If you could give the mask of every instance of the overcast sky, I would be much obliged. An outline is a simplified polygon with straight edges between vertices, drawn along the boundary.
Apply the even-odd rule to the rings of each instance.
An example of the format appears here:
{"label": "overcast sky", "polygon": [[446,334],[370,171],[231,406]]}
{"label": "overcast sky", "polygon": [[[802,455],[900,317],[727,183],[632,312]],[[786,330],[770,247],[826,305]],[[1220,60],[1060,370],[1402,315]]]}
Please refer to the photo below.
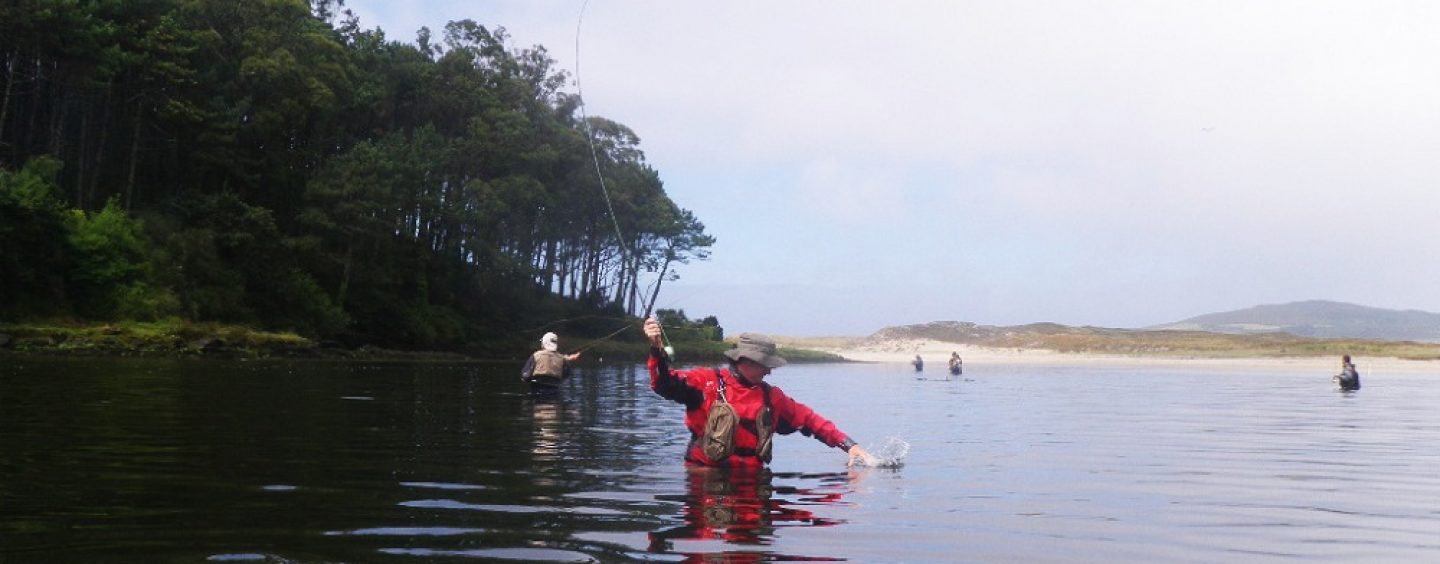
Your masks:
{"label": "overcast sky", "polygon": [[[682,280],[663,287],[658,307],[684,309],[692,319],[715,314],[728,332],[755,331],[789,335],[865,335],[886,326],[948,319],[1006,326],[1039,321],[1134,328],[1261,304],[1323,298],[1385,308],[1440,310],[1440,2],[1352,1],[1116,2],[629,1],[591,0],[579,28],[579,79],[588,112],[631,126],[674,201],[697,214],[717,240],[711,261],[681,267]],[[465,18],[509,31],[516,48],[542,45],[573,78],[582,1],[348,0],[366,28],[381,27],[390,38],[413,43],[416,29]]]}

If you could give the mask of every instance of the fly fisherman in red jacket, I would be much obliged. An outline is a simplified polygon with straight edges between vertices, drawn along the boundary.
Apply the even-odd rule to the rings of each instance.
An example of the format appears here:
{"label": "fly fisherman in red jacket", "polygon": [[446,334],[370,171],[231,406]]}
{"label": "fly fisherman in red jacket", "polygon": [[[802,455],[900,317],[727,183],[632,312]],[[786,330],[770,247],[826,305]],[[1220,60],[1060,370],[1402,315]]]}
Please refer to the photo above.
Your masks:
{"label": "fly fisherman in red jacket", "polygon": [[874,465],[875,458],[836,427],[833,423],[764,381],[771,370],[785,365],[786,361],[778,355],[776,345],[764,336],[749,333],[741,334],[737,347],[724,352],[731,361],[729,368],[698,368],[687,370],[670,370],[663,346],[658,320],[646,319],[644,330],[652,345],[647,364],[651,377],[651,389],[661,396],[686,406],[685,424],[693,436],[684,460],[690,465],[739,468],[760,468],[770,461],[773,434],[789,434],[797,431],[848,453],[850,466],[859,461]]}

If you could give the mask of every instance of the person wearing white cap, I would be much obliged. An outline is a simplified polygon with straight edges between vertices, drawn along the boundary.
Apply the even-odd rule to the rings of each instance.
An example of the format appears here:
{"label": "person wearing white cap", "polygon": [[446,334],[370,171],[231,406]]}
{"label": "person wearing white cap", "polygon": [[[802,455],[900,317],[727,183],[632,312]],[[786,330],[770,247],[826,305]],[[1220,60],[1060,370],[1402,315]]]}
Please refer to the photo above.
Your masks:
{"label": "person wearing white cap", "polygon": [[877,460],[830,421],[763,380],[772,370],[786,365],[772,339],[753,333],[740,334],[736,347],[723,353],[731,361],[728,368],[698,368],[686,370],[671,370],[662,346],[661,329],[657,320],[651,317],[644,323],[644,332],[652,346],[647,364],[651,377],[651,389],[661,396],[686,406],[685,424],[693,436],[685,457],[686,465],[699,466],[759,469],[770,462],[774,435],[799,431],[849,455],[848,464],[859,462],[873,465]]}
{"label": "person wearing white cap", "polygon": [[569,375],[570,364],[580,358],[581,354],[577,352],[568,355],[564,355],[558,352],[558,336],[552,332],[546,332],[541,339],[541,349],[532,354],[528,359],[521,373],[521,379],[538,388],[556,388],[561,381]]}

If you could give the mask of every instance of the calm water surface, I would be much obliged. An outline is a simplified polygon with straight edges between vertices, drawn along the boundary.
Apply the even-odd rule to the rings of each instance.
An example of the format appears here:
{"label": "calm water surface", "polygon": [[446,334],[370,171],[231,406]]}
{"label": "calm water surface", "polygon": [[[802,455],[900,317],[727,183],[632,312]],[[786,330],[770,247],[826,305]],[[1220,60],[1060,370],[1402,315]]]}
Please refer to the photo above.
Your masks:
{"label": "calm water surface", "polygon": [[873,450],[909,443],[902,468],[845,470],[843,454],[797,434],[779,439],[773,471],[756,477],[688,472],[680,462],[685,441],[681,407],[652,395],[642,366],[591,367],[568,382],[559,398],[532,398],[518,380],[518,365],[381,363],[52,360],[0,358],[0,562],[340,562],[842,560],[867,562],[1328,561],[1440,561],[1440,375],[1364,374],[1366,388],[1354,394],[1332,391],[1328,375],[1207,369],[969,365],[963,380],[917,380],[907,365],[793,365],[777,371],[770,381],[816,409]]}

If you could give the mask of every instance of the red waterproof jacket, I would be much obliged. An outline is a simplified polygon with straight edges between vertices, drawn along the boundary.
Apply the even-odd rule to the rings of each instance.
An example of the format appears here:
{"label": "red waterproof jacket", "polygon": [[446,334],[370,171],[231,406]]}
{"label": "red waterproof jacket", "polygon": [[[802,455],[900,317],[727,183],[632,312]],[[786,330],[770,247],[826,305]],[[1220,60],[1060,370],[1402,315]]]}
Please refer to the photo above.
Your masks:
{"label": "red waterproof jacket", "polygon": [[[760,468],[765,464],[756,454],[758,439],[754,420],[765,403],[764,394],[769,394],[769,404],[776,415],[775,433],[788,435],[798,430],[803,434],[814,437],[826,445],[848,451],[855,443],[832,423],[803,404],[792,399],[780,389],[765,383],[753,385],[736,376],[727,368],[698,368],[687,370],[671,370],[662,352],[653,348],[647,363],[651,377],[651,389],[661,396],[686,406],[685,424],[693,437],[685,457],[687,464],[739,468]],[[714,461],[705,456],[700,441],[710,409],[718,396],[717,378],[725,378],[725,396],[741,420],[736,430],[734,453],[723,461]]]}

